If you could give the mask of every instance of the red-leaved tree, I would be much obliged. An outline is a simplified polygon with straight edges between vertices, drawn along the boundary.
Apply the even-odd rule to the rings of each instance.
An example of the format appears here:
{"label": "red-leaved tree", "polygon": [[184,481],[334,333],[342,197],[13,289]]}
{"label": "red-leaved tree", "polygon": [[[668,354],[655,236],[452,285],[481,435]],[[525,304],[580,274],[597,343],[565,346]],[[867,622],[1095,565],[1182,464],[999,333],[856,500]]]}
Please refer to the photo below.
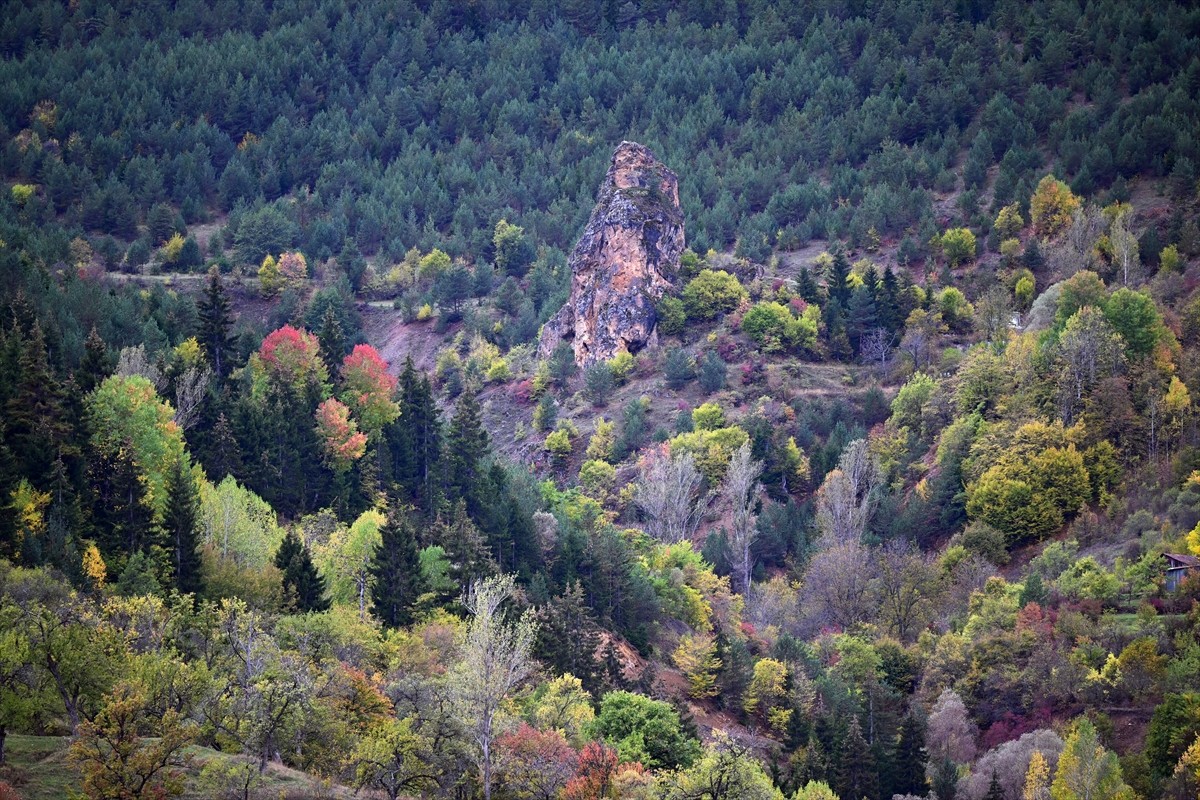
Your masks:
{"label": "red-leaved tree", "polygon": [[575,775],[579,754],[570,747],[562,733],[555,730],[541,731],[523,722],[517,729],[501,736],[497,741],[503,765],[502,779],[507,788],[515,797],[536,800],[553,800]]}
{"label": "red-leaved tree", "polygon": [[399,407],[393,398],[397,387],[397,378],[387,372],[387,364],[372,346],[360,343],[344,359],[341,368],[342,389],[341,400],[352,410],[362,429],[370,435],[375,434],[399,416]]}
{"label": "red-leaved tree", "polygon": [[339,473],[346,471],[352,463],[365,453],[367,436],[359,431],[355,422],[350,418],[349,409],[335,398],[330,398],[320,404],[316,411],[317,431],[324,448],[326,459],[331,469]]}

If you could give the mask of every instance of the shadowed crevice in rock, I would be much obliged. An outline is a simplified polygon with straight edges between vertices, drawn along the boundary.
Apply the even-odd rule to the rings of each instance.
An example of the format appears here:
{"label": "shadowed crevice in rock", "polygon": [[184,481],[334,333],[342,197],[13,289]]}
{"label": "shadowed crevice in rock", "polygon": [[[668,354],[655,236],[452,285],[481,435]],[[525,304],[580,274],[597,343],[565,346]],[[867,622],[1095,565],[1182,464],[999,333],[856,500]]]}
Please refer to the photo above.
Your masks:
{"label": "shadowed crevice in rock", "polygon": [[607,360],[622,352],[636,352],[655,341],[656,304],[671,286],[670,277],[676,274],[685,244],[677,176],[642,145],[623,141],[617,148],[597,197],[597,204],[569,260],[572,276],[571,294],[567,303],[543,327],[539,344],[539,355],[546,358],[562,340],[572,343],[576,363],[583,366]]}

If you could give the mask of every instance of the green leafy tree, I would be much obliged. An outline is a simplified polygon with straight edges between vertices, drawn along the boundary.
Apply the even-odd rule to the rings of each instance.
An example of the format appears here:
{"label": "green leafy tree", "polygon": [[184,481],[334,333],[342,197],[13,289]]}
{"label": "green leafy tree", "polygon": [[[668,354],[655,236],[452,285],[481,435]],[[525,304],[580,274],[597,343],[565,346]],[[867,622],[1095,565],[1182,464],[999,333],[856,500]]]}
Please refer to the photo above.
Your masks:
{"label": "green leafy tree", "polygon": [[732,312],[748,294],[736,277],[722,270],[702,269],[697,276],[686,285],[682,293],[682,299],[688,319],[703,321],[711,320],[719,315]]}
{"label": "green leafy tree", "polygon": [[1124,781],[1117,756],[1100,744],[1098,734],[1093,724],[1085,718],[1080,718],[1065,742],[1050,789],[1052,800],[1133,800],[1135,794]]}
{"label": "green leafy tree", "polygon": [[940,245],[947,260],[952,268],[974,260],[976,253],[976,239],[973,233],[967,228],[953,228],[944,232],[940,239]]}
{"label": "green leafy tree", "polygon": [[617,749],[624,761],[638,761],[650,769],[685,767],[693,763],[701,754],[700,743],[685,733],[679,714],[669,704],[626,691],[613,691],[603,696],[599,711],[590,729],[590,734],[602,739]]}

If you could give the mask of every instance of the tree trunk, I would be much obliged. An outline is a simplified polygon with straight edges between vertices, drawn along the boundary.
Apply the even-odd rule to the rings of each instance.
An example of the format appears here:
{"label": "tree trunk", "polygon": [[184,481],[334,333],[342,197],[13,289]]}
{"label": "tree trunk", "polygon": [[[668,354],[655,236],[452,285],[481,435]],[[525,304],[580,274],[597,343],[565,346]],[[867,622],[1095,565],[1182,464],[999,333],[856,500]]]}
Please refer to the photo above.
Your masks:
{"label": "tree trunk", "polygon": [[6,726],[0,724],[0,766],[5,765],[5,750],[7,731]]}

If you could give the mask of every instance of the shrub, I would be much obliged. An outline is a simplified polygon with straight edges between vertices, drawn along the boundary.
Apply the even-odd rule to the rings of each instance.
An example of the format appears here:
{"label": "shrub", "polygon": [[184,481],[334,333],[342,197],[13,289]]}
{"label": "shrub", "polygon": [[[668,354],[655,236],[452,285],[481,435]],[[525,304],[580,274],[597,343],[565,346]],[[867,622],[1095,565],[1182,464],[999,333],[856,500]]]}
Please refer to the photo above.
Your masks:
{"label": "shrub", "polygon": [[968,228],[953,228],[944,232],[940,240],[942,248],[952,268],[962,263],[974,260],[976,253],[976,237]]}
{"label": "shrub", "polygon": [[717,403],[707,402],[694,409],[691,416],[695,430],[709,431],[724,427],[726,419],[723,410]]}
{"label": "shrub", "polygon": [[708,351],[698,363],[698,373],[699,383],[706,393],[711,393],[722,390],[726,384],[727,366],[724,360],[714,351]]}
{"label": "shrub", "polygon": [[746,313],[741,322],[741,329],[749,336],[767,353],[797,346],[810,347],[815,343],[819,316],[819,309],[815,306],[807,306],[800,318],[796,318],[788,307],[773,301],[764,301],[756,304]]}
{"label": "shrub", "polygon": [[615,381],[618,385],[622,385],[626,382],[636,366],[636,362],[632,354],[626,351],[622,351],[612,358],[608,363],[610,370]]}
{"label": "shrub", "polygon": [[659,332],[665,335],[677,335],[683,331],[686,323],[687,315],[683,301],[673,296],[664,296],[658,303],[656,308],[657,320],[657,325]]}
{"label": "shrub", "polygon": [[664,375],[669,387],[676,390],[680,389],[695,377],[694,360],[684,351],[680,348],[671,348],[666,353],[664,364]]}
{"label": "shrub", "polygon": [[703,269],[683,290],[683,303],[688,318],[698,320],[710,320],[721,314],[733,311],[748,294],[735,276],[721,270]]}

